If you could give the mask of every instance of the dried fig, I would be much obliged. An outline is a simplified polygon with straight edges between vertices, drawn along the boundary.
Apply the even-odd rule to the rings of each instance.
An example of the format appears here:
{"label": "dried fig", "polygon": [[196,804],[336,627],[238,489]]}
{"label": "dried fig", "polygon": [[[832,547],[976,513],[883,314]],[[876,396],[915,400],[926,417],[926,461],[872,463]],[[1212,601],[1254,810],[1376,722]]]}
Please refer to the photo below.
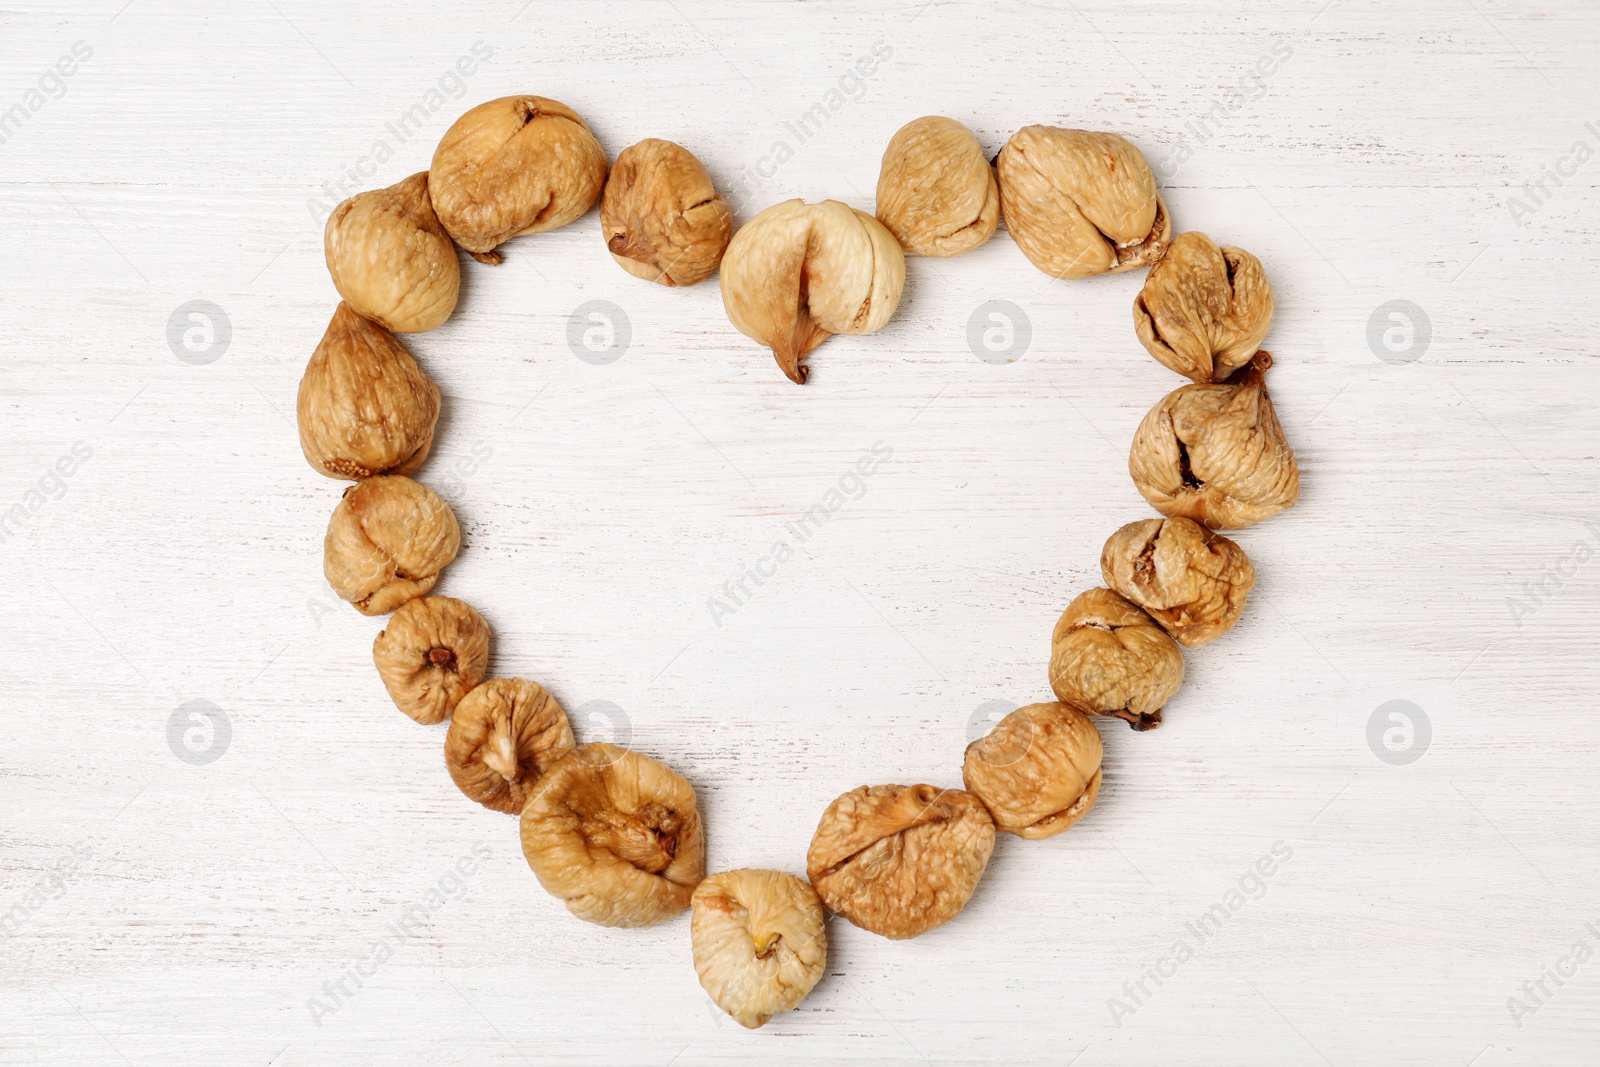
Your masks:
{"label": "dried fig", "polygon": [[733,234],[732,213],[727,201],[717,193],[706,170],[694,155],[672,141],[650,138],[624,149],[617,159],[606,182],[600,210],[601,232],[613,257],[629,274],[668,286],[691,286],[705,279],[717,268]]}
{"label": "dried fig", "polygon": [[799,361],[831,334],[871,334],[887,323],[899,303],[905,277],[904,255],[895,237],[874,218],[831,199],[811,206],[796,198],[767,208],[736,232],[723,260],[720,281],[725,310],[734,326],[749,337],[769,346],[783,371],[795,383],[804,383],[809,370]]}
{"label": "dried fig", "polygon": [[984,803],[999,829],[1032,840],[1056,835],[1076,824],[1093,806],[1101,784],[1102,739],[1087,715],[1063,703],[1040,703],[1022,707],[1006,716],[988,734],[966,747],[963,776],[966,787]]}
{"label": "dried fig", "polygon": [[1248,526],[1295,505],[1299,492],[1298,467],[1267,392],[1263,374],[1271,364],[1271,354],[1261,350],[1246,369],[1225,384],[1184,386],[1170,393],[1145,416],[1135,434],[1129,456],[1129,471],[1137,489],[1155,509],[1170,517],[1186,517],[1213,528],[1231,529]]}
{"label": "dried fig", "polygon": [[1267,334],[1275,307],[1272,287],[1258,258],[1239,248],[1217,246],[1206,234],[1194,230],[1177,236],[1150,271],[1133,307],[1136,331],[1142,344],[1160,363],[1200,383],[1222,382],[1250,360]]}
{"label": "dried fig", "polygon": [[877,189],[877,217],[908,251],[927,256],[951,257],[981,246],[995,233],[999,217],[999,194],[994,172],[975,136],[963,125],[949,118],[929,116],[913,120],[895,133],[883,155]]}
{"label": "dried fig", "polygon": [[521,840],[526,859],[546,891],[562,899],[575,917],[606,926],[636,927],[653,925],[684,911],[703,875],[704,840],[693,787],[669,767],[638,753],[602,742],[581,745],[556,763],[540,781],[521,814]]}
{"label": "dried fig", "polygon": [[339,295],[359,314],[397,333],[428,332],[446,321],[456,306],[461,279],[457,250],[435,214],[428,191],[428,173],[422,171],[388,188],[360,193],[336,206],[325,226],[325,260]]}
{"label": "dried fig", "polygon": [[1175,639],[1188,648],[1203,645],[1227,632],[1239,618],[1254,580],[1254,567],[1238,544],[1186,518],[1146,519],[1125,525],[1108,538],[1101,556],[1102,576],[1109,587],[1151,615]]}
{"label": "dried fig", "polygon": [[713,874],[700,883],[692,895],[691,933],[694,963],[701,984],[715,1003],[745,1027],[754,1029],[764,1024],[774,1015],[795,1009],[821,978],[826,963],[826,930],[823,910],[816,892],[806,881],[782,871],[744,869]]}
{"label": "dried fig", "polygon": [[430,591],[436,583],[441,570],[455,558],[460,544],[460,530],[452,510],[432,490],[402,475],[367,477],[346,489],[330,520],[324,542],[324,574],[335,591],[364,615],[382,615]]}
{"label": "dried fig", "polygon": [[313,467],[329,477],[355,480],[385,473],[408,474],[417,469],[427,457],[440,408],[440,391],[391,332],[357,314],[348,303],[341,302],[302,377],[296,403],[301,450]]}
{"label": "dried fig", "polygon": [[446,763],[452,779],[466,796],[495,811],[520,815],[540,776],[576,746],[567,715],[556,700],[539,684],[514,677],[487,680],[469,691],[454,708],[444,747]]}
{"label": "dried fig", "polygon": [[1031,125],[1015,133],[997,156],[996,167],[1003,219],[1017,244],[1035,267],[1057,278],[1073,279],[1148,266],[1160,257],[1170,239],[1170,221],[1150,168],[1137,148],[1116,134]]}
{"label": "dried fig", "polygon": [[808,875],[823,902],[855,925],[891,939],[913,938],[950,920],[964,908],[986,867],[994,845],[995,824],[981,801],[971,793],[920,785],[861,786],[836,798],[824,812],[807,853]]}
{"label": "dried fig", "polygon": [[1059,700],[1092,715],[1123,717],[1136,730],[1153,729],[1161,724],[1161,707],[1180,688],[1184,672],[1183,656],[1174,640],[1142,610],[1109,589],[1096,588],[1079,595],[1069,605],[1054,628],[1049,672],[1051,685]]}
{"label": "dried fig", "polygon": [[373,655],[378,672],[397,707],[419,723],[430,725],[442,722],[486,674],[490,630],[484,619],[467,603],[448,597],[427,597],[409,601],[398,609],[374,640]]}

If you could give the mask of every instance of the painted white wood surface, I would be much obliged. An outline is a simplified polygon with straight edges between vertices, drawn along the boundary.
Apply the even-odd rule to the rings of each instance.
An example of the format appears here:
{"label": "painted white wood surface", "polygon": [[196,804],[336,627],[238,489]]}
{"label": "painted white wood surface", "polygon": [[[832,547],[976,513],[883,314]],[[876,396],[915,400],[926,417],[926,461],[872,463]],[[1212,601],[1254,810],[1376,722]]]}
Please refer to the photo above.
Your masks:
{"label": "painted white wood surface", "polygon": [[[1600,1029],[1600,947],[1595,612],[1600,603],[1595,340],[1600,13],[1590,4],[1500,0],[1111,3],[698,3],[218,4],[109,0],[66,6],[27,1],[0,12],[0,105],[28,111],[0,146],[1,508],[27,511],[2,545],[7,706],[0,731],[0,1062],[23,1064],[991,1063],[1592,1064]],[[555,96],[584,113],[611,154],[647,135],[681,140],[739,200],[740,219],[786,196],[835,197],[870,210],[881,146],[903,121],[937,112],[968,122],[990,152],[1030,121],[1119,129],[1159,164],[1175,222],[1258,253],[1278,289],[1273,395],[1304,469],[1300,507],[1241,535],[1261,578],[1237,632],[1188,656],[1189,678],[1157,733],[1107,726],[1107,786],[1088,821],[1045,844],[1005,839],[967,912],[922,940],[894,944],[834,921],[827,977],[799,1010],[751,1034],[711,1008],[690,967],[687,916],[650,931],[604,931],[569,918],[525,869],[512,820],[464,801],[442,768],[441,736],[393,710],[370,666],[373,621],[331,602],[320,576],[320,534],[341,487],[305,466],[292,428],[294,387],[335,303],[309,201],[383,139],[394,153],[360,184],[386,184],[425,167],[439,133],[470,103],[520,90]],[[801,389],[726,322],[714,284],[669,292],[626,277],[603,253],[594,217],[512,247],[498,270],[469,263],[461,313],[411,345],[448,398],[426,479],[457,506],[467,543],[439,590],[472,601],[495,626],[494,670],[541,679],[597,738],[596,700],[623,708],[631,743],[682,770],[700,790],[712,865],[796,869],[826,801],[864,781],[956,783],[972,716],[990,702],[1043,699],[1049,628],[1069,597],[1096,581],[1101,541],[1147,511],[1124,471],[1134,425],[1177,380],[1137,346],[1128,312],[1140,275],[1060,284],[1032,269],[1005,234],[956,261],[913,260],[901,312],[878,336],[829,340]],[[894,450],[858,497],[720,627],[706,605],[878,441]],[[1280,840],[1293,856],[1151,996],[1125,993]],[[625,309],[632,345],[607,367],[577,360],[565,340],[569,314],[595,298]],[[990,298],[1023,307],[1033,332],[1024,358],[995,366],[968,350],[967,319]],[[223,308],[233,336],[220,360],[195,366],[168,347],[168,316],[195,298]],[[1432,725],[1424,757],[1392,766],[1368,747],[1369,719],[1388,700],[1413,701]],[[1382,362],[1368,343],[1368,317],[1396,298],[1426,310],[1432,342],[1414,362]],[[169,719],[193,699],[222,708],[232,736],[219,760],[192,766],[168,747]],[[307,1004],[387,936],[394,954],[320,1019]],[[404,143],[387,129],[443,80],[444,102]],[[843,102],[803,144],[787,127],[838,88]],[[444,76],[479,43],[493,52],[459,87]],[[44,76],[78,41],[92,53],[68,79]],[[877,45],[891,54],[859,85],[848,72]]]}

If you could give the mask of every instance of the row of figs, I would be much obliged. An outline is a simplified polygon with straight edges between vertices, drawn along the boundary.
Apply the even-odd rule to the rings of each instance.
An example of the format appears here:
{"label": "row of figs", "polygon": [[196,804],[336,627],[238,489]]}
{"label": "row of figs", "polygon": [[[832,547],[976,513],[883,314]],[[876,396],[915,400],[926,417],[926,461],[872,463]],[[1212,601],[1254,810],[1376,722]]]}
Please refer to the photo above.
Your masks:
{"label": "row of figs", "polygon": [[[325,577],[362,614],[391,616],[373,644],[374,665],[396,706],[421,724],[449,723],[443,750],[449,775],[468,798],[519,818],[524,855],[542,886],[582,919],[609,926],[648,926],[690,909],[695,968],[712,1000],[749,1028],[798,1005],[822,975],[826,957],[825,908],[886,938],[912,938],[954,918],[977,888],[1000,830],[1034,840],[1065,832],[1092,808],[1101,786],[1102,738],[1091,717],[1120,717],[1139,730],[1154,727],[1184,678],[1182,652],[1224,635],[1240,617],[1255,574],[1242,548],[1213,530],[1246,527],[1296,503],[1299,474],[1264,385],[1271,357],[1260,349],[1274,310],[1272,289],[1257,258],[1192,231],[1173,238],[1166,206],[1140,151],[1118,135],[1030,125],[1013,136],[991,163],[970,131],[950,118],[921,117],[894,134],[882,159],[875,217],[835,201],[777,203],[739,228],[701,163],[679,144],[650,138],[624,150],[612,165],[580,115],[550,99],[527,96],[498,99],[469,110],[444,135],[428,171],[339,204],[325,227],[326,261],[341,301],[301,380],[297,408],[301,446],[314,469],[350,481],[324,537]],[[823,813],[806,856],[806,878],[767,869],[705,874],[705,843],[693,787],[665,764],[613,744],[580,743],[557,699],[532,680],[488,677],[489,625],[468,603],[430,593],[460,547],[460,526],[447,503],[412,477],[431,449],[441,393],[395,334],[433,330],[453,313],[461,284],[457,247],[492,265],[509,238],[556,228],[583,216],[598,198],[605,247],[628,274],[668,286],[696,285],[718,270],[726,314],[737,329],[768,347],[790,380],[806,381],[806,356],[830,335],[873,333],[893,316],[905,281],[905,252],[948,258],[984,244],[1002,220],[1030,262],[1060,279],[1151,267],[1133,308],[1137,337],[1156,359],[1194,382],[1167,395],[1139,424],[1128,463],[1136,488],[1163,516],[1126,524],[1106,541],[1100,565],[1105,586],[1082,593],[1063,612],[1052,634],[1048,678],[1057,700],[1016,709],[965,751],[962,791],[924,784],[861,786],[835,799]]]}

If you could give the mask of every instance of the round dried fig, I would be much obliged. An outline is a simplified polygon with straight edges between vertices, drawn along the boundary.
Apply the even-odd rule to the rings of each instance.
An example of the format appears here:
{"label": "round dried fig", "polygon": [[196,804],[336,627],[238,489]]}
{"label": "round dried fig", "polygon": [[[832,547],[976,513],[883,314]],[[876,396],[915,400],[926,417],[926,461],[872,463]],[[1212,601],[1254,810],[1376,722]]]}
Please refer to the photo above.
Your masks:
{"label": "round dried fig", "polygon": [[975,136],[963,125],[949,118],[929,116],[913,120],[895,133],[883,155],[877,189],[877,217],[908,251],[927,256],[951,257],[981,246],[995,233],[999,217],[999,194],[994,172]]}
{"label": "round dried fig", "polygon": [[898,305],[905,280],[904,255],[895,237],[874,218],[832,199],[811,206],[796,198],[767,208],[736,232],[724,258],[720,278],[722,298],[731,323],[745,335],[770,347],[782,371],[795,383],[804,383],[809,370],[799,361],[831,334],[871,334],[886,324]]}
{"label": "round dried fig", "polygon": [[406,474],[418,469],[428,454],[440,407],[440,391],[391,332],[357,314],[348,303],[341,302],[305,371],[297,396],[297,417],[301,447],[310,465],[329,477],[354,480],[387,473]]}
{"label": "round dried fig", "polygon": [[1043,839],[1062,832],[1077,823],[1093,806],[1101,784],[1102,739],[1087,715],[1063,703],[1040,703],[1022,707],[1006,716],[986,735],[967,747],[962,775],[967,788],[985,804],[999,829],[1030,839]]}
{"label": "round dried fig", "polygon": [[335,591],[364,615],[382,615],[430,591],[436,583],[441,570],[455,558],[460,544],[459,526],[450,507],[430,489],[403,475],[370,477],[347,487],[330,520],[324,542],[324,574]]}
{"label": "round dried fig", "polygon": [[454,708],[444,747],[446,763],[452,779],[466,796],[495,811],[520,815],[540,776],[576,746],[566,713],[555,699],[539,684],[517,678],[499,678],[485,681],[469,691]]}
{"label": "round dried fig", "polygon": [[374,663],[395,705],[416,721],[428,726],[446,719],[469,691],[482,681],[486,673],[490,630],[484,619],[468,604],[450,597],[427,597],[410,601],[398,608],[373,643]]}
{"label": "round dried fig", "polygon": [[1102,576],[1109,587],[1150,614],[1175,639],[1188,648],[1203,645],[1227,632],[1237,622],[1255,578],[1253,566],[1238,544],[1186,518],[1146,519],[1125,525],[1108,538],[1101,555]]}
{"label": "round dried fig", "polygon": [[986,867],[994,845],[995,825],[984,805],[972,793],[920,785],[861,786],[836,798],[824,812],[807,853],[808,875],[824,903],[855,925],[891,939],[913,938],[950,920],[964,908]]}
{"label": "round dried fig", "polygon": [[774,1015],[794,1009],[820,980],[826,963],[826,935],[824,914],[817,893],[806,881],[781,871],[744,869],[713,874],[700,883],[692,895],[691,933],[694,963],[701,985],[717,1005],[745,1027],[754,1029],[764,1024]]}
{"label": "round dried fig", "polygon": [[1268,332],[1275,306],[1272,287],[1258,258],[1239,248],[1217,246],[1206,234],[1194,230],[1177,236],[1149,273],[1133,308],[1136,331],[1142,344],[1159,362],[1199,383],[1223,382],[1252,358]]}
{"label": "round dried fig", "polygon": [[1136,730],[1153,729],[1161,724],[1161,706],[1177,692],[1182,682],[1185,667],[1179,646],[1145,612],[1109,589],[1095,588],[1073,599],[1054,627],[1049,673],[1051,685],[1058,699],[1089,714],[1123,718]]}
{"label": "round dried fig", "polygon": [[1136,431],[1129,456],[1129,471],[1137,489],[1155,509],[1170,517],[1186,517],[1213,528],[1231,529],[1248,526],[1295,505],[1299,492],[1298,467],[1267,392],[1263,374],[1272,362],[1270,354],[1261,350],[1246,369],[1225,384],[1184,386],[1170,393],[1147,414]]}
{"label": "round dried fig", "polygon": [[464,113],[447,131],[436,149],[430,171],[430,193],[439,221],[458,244],[483,263],[498,264],[502,259],[495,249],[510,238],[559,228],[583,215],[600,195],[607,171],[606,155],[582,118],[560,102],[537,96],[510,96],[483,103]]}
{"label": "round dried fig", "polygon": [[545,890],[562,899],[575,917],[606,926],[635,927],[655,925],[685,910],[704,870],[704,840],[694,792],[689,783],[666,765],[635,752],[602,742],[581,745],[556,763],[539,782],[521,814],[521,841],[527,861]]}
{"label": "round dried fig", "polygon": [[717,193],[706,170],[694,155],[672,141],[650,138],[624,149],[617,159],[606,182],[600,210],[601,232],[613,257],[629,274],[671,287],[695,285],[716,270],[733,233],[732,214],[727,201]]}
{"label": "round dried fig", "polygon": [[456,248],[435,214],[428,192],[428,172],[418,173],[386,189],[362,192],[336,206],[325,226],[325,260],[339,295],[359,314],[397,333],[428,332],[446,321],[455,308],[459,294],[460,266]]}
{"label": "round dried fig", "polygon": [[1148,266],[1160,257],[1170,239],[1170,221],[1150,168],[1137,148],[1116,134],[1031,125],[1015,133],[995,159],[1002,214],[1017,245],[1038,269],[1055,277],[1073,279]]}

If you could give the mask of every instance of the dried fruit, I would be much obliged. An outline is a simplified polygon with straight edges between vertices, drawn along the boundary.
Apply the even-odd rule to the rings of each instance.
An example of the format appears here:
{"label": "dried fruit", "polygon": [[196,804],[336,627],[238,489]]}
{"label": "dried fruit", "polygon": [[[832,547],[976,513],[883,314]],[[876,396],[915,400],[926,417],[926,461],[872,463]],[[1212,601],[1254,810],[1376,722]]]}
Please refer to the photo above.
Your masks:
{"label": "dried fruit", "polygon": [[391,332],[357,314],[348,303],[341,302],[301,379],[297,401],[297,418],[302,451],[313,467],[331,478],[358,479],[386,473],[408,474],[420,467],[430,448],[440,403],[440,391]]}
{"label": "dried fruit", "polygon": [[691,286],[705,279],[717,268],[733,234],[732,213],[727,201],[717,193],[705,168],[693,154],[674,142],[650,137],[622,151],[613,166],[605,185],[600,211],[601,232],[614,259],[631,275],[669,286]]}
{"label": "dried fruit", "polygon": [[525,858],[546,891],[562,899],[576,917],[605,926],[636,927],[654,925],[684,910],[703,875],[704,840],[693,787],[676,772],[656,760],[610,744],[592,743],[575,749],[548,770],[529,799],[521,817],[521,837]]}
{"label": "dried fruit", "polygon": [[1077,596],[1054,626],[1049,672],[1051,685],[1059,700],[1092,715],[1123,717],[1137,731],[1160,726],[1162,705],[1178,691],[1185,672],[1182,655],[1175,641],[1143,611],[1110,589],[1095,588]]}
{"label": "dried fruit", "polygon": [[1273,359],[1262,350],[1247,368],[1225,384],[1184,386],[1170,393],[1145,416],[1135,434],[1129,457],[1129,472],[1138,490],[1153,507],[1169,517],[1188,517],[1211,528],[1243,528],[1295,505],[1299,491],[1298,468],[1268,394],[1263,376]]}
{"label": "dried fruit", "polygon": [[871,334],[887,323],[899,303],[905,277],[904,255],[895,237],[874,218],[832,199],[811,206],[796,198],[767,208],[736,232],[724,258],[720,278],[723,301],[730,320],[742,333],[770,347],[783,372],[795,383],[804,383],[809,369],[799,361],[831,334]]}
{"label": "dried fruit", "polygon": [[987,866],[994,844],[995,824],[980,800],[971,793],[920,785],[861,786],[836,798],[824,812],[807,853],[808,875],[824,903],[856,925],[894,940],[915,937],[950,920],[963,909]]}
{"label": "dried fruit", "polygon": [[429,597],[412,600],[400,607],[373,641],[374,663],[394,703],[411,718],[427,726],[446,719],[467,693],[481,682],[486,674],[490,630],[484,619],[468,604],[450,597]]}
{"label": "dried fruit", "polygon": [[450,507],[431,490],[403,475],[369,477],[346,488],[331,517],[324,542],[324,575],[337,594],[368,616],[385,614],[433,589],[442,568],[454,559],[460,544],[459,526]]}
{"label": "dried fruit", "polygon": [[1158,260],[1170,239],[1170,221],[1147,162],[1137,148],[1116,134],[1033,125],[1019,130],[998,153],[996,167],[1003,217],[1017,245],[1037,268],[1055,277],[1071,279],[1144,267]]}
{"label": "dried fruit", "polygon": [[606,155],[582,118],[560,102],[537,96],[509,96],[481,104],[464,113],[447,131],[436,149],[430,171],[430,190],[437,217],[455,241],[481,262],[496,264],[502,259],[495,249],[510,238],[559,228],[583,215],[601,193],[607,170]]}
{"label": "dried fruit", "polygon": [[1227,632],[1238,619],[1254,581],[1254,567],[1238,544],[1186,518],[1147,519],[1125,525],[1108,538],[1101,556],[1101,571],[1107,586],[1143,609],[1180,643],[1190,648],[1203,645]]}
{"label": "dried fruit", "polygon": [[701,984],[714,1002],[743,1026],[757,1029],[774,1015],[794,1009],[819,981],[826,963],[826,935],[824,915],[817,893],[807,882],[788,873],[770,870],[741,869],[710,875],[693,892],[691,929],[694,963]]}
{"label": "dried fruit", "polygon": [[338,205],[327,220],[325,231],[325,260],[339,295],[359,314],[397,333],[429,331],[446,321],[456,306],[461,279],[457,250],[435,214],[428,191],[428,173],[422,171],[388,188],[360,193]]}
{"label": "dried fruit", "polygon": [[1134,304],[1135,329],[1142,344],[1161,364],[1202,384],[1226,380],[1255,354],[1269,329],[1275,305],[1272,287],[1258,258],[1239,248],[1217,246],[1206,234],[1192,230],[1178,236],[1152,268]]}
{"label": "dried fruit", "polygon": [[994,172],[975,136],[963,125],[949,118],[928,115],[904,125],[891,139],[883,155],[877,189],[877,217],[908,251],[927,256],[951,257],[973,249],[986,242],[995,233],[999,216],[999,192]]}
{"label": "dried fruit", "polygon": [[575,739],[566,714],[554,697],[538,684],[518,678],[499,678],[485,681],[468,692],[454,708],[444,747],[446,763],[452,779],[466,796],[495,811],[520,814],[542,774],[575,747]]}
{"label": "dried fruit", "polygon": [[1062,703],[1039,703],[1020,708],[1003,718],[987,735],[967,746],[962,777],[968,789],[984,803],[999,829],[1030,839],[1041,839],[1060,833],[1078,822],[1093,806],[1101,784],[1102,739],[1087,715]]}

